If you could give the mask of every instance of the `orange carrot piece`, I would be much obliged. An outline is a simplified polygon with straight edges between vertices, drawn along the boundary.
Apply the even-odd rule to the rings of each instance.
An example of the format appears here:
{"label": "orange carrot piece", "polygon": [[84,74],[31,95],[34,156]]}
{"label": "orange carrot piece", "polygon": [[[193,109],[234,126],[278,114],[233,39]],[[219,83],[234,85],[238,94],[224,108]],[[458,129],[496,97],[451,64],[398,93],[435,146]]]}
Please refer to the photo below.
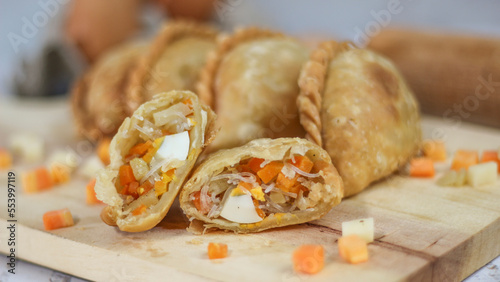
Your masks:
{"label": "orange carrot piece", "polygon": [[477,151],[465,150],[457,150],[455,154],[452,162],[451,169],[453,170],[457,170],[457,171],[463,168],[467,170],[469,166],[470,166],[474,165],[478,163],[478,153]]}
{"label": "orange carrot piece", "polygon": [[259,166],[264,162],[264,159],[257,158],[253,158],[249,160],[248,165],[253,172],[256,173],[260,170],[263,169]]}
{"label": "orange carrot piece", "polygon": [[102,203],[97,197],[95,191],[95,189],[96,179],[94,178],[87,184],[86,189],[86,203],[90,205]]}
{"label": "orange carrot piece", "polygon": [[7,150],[0,148],[0,169],[7,169],[11,167],[12,165],[12,157],[10,153]]}
{"label": "orange carrot piece", "polygon": [[97,154],[100,159],[104,165],[108,165],[110,162],[109,148],[111,141],[111,139],[109,138],[104,138],[100,140],[97,147]]}
{"label": "orange carrot piece", "polygon": [[38,188],[41,190],[45,190],[49,189],[53,187],[53,184],[52,179],[49,172],[45,167],[42,167],[35,170],[36,180],[37,178]]}
{"label": "orange carrot piece", "polygon": [[189,106],[190,107],[194,106],[193,105],[193,103],[191,99],[187,99],[182,102],[182,103]]}
{"label": "orange carrot piece", "polygon": [[445,145],[443,141],[435,140],[432,140],[424,142],[423,148],[423,152],[425,156],[433,160],[434,161],[446,161],[447,157]]}
{"label": "orange carrot piece", "polygon": [[132,215],[137,216],[142,214],[146,211],[147,207],[143,204],[141,204],[141,205],[132,211]]}
{"label": "orange carrot piece", "polygon": [[29,171],[23,174],[22,179],[24,192],[29,193],[33,193],[38,192],[43,190],[47,190],[53,187],[53,183],[51,175],[49,171],[45,167],[41,167],[31,171]]}
{"label": "orange carrot piece", "polygon": [[193,203],[198,211],[199,211],[203,214],[207,214],[210,210],[208,207],[212,205],[212,201],[209,193],[208,196],[209,196],[207,206],[203,206],[201,203],[200,194],[201,196],[201,191],[198,191],[192,194],[193,199]]}
{"label": "orange carrot piece", "polygon": [[74,224],[73,218],[69,209],[65,208],[66,209],[57,210],[46,212],[43,216],[43,222],[45,230],[52,230],[61,228],[66,227],[73,226]]}
{"label": "orange carrot piece", "polygon": [[422,157],[418,158],[415,158],[410,161],[410,176],[415,177],[433,177],[435,174],[435,172],[433,160],[427,157]]}
{"label": "orange carrot piece", "polygon": [[147,142],[137,144],[130,149],[128,155],[130,156],[135,155],[139,155],[137,156],[141,157],[152,147],[153,143],[150,140],[146,141]]}
{"label": "orange carrot piece", "polygon": [[60,184],[65,183],[69,181],[71,177],[70,178],[71,173],[69,168],[68,167],[64,165],[59,163],[54,163],[56,164],[51,165],[50,170],[51,177],[54,184]]}
{"label": "orange carrot piece", "polygon": [[352,264],[355,264],[367,261],[368,259],[368,253],[367,242],[355,234],[339,238],[338,243],[339,254],[343,259]]}
{"label": "orange carrot piece", "polygon": [[500,161],[498,153],[498,151],[484,151],[482,155],[481,162],[481,163],[488,162],[492,161],[497,162],[498,166],[498,173],[500,173]]}
{"label": "orange carrot piece", "polygon": [[294,268],[296,272],[311,274],[317,273],[323,269],[324,265],[324,250],[323,246],[319,245],[302,245],[294,251],[293,256],[293,262]]}
{"label": "orange carrot piece", "polygon": [[130,165],[122,165],[119,170],[119,175],[120,183],[123,187],[124,186],[131,183],[136,181],[133,171]]}
{"label": "orange carrot piece", "polygon": [[276,180],[276,186],[284,191],[290,192],[289,191],[297,182],[298,176],[296,175],[291,179],[286,177],[282,172],[280,172]]}
{"label": "orange carrot piece", "polygon": [[295,156],[290,160],[288,162],[301,170],[307,173],[309,173],[312,169],[314,165],[314,164],[308,157],[304,156],[296,155],[298,156]]}
{"label": "orange carrot piece", "polygon": [[238,188],[242,190],[246,189],[246,190],[250,191],[253,187],[254,186],[250,183],[242,181],[240,181],[237,186],[236,188]]}
{"label": "orange carrot piece", "polygon": [[279,174],[283,167],[283,163],[277,161],[273,161],[265,166],[257,172],[257,174],[263,182],[267,184]]}
{"label": "orange carrot piece", "polygon": [[216,243],[210,242],[208,245],[208,255],[209,259],[216,259],[227,258],[228,248],[227,244],[220,243]]}
{"label": "orange carrot piece", "polygon": [[256,211],[257,213],[261,218],[265,218],[266,216],[265,212],[259,207],[260,204],[258,200],[257,199],[253,199],[253,203]]}

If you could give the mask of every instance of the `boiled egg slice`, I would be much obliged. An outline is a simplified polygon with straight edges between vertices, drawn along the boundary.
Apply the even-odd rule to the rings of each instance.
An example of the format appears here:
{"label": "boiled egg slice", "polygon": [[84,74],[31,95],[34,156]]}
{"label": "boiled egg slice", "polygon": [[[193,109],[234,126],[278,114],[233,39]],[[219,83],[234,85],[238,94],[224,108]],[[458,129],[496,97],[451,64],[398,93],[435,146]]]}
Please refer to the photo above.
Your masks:
{"label": "boiled egg slice", "polygon": [[165,159],[176,159],[181,161],[186,160],[189,152],[190,142],[189,132],[185,131],[180,133],[165,136],[164,140],[159,148],[156,153],[154,157],[156,160]]}
{"label": "boiled egg slice", "polygon": [[254,206],[251,195],[247,194],[242,194],[244,195],[230,196],[223,202],[223,206],[221,211],[220,216],[230,221],[238,223],[253,223],[262,221],[262,219],[257,213]]}

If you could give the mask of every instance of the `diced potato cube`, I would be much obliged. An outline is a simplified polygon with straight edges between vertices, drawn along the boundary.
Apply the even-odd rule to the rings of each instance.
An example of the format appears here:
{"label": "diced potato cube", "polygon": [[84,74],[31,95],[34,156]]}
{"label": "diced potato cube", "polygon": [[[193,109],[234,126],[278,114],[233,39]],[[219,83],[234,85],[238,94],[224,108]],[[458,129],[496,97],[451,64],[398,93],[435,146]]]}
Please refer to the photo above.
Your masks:
{"label": "diced potato cube", "polygon": [[487,162],[485,163],[478,164],[469,167],[468,174],[468,180],[469,184],[475,187],[492,184],[496,182],[497,178],[497,174],[498,164],[495,162]]}
{"label": "diced potato cube", "polygon": [[104,166],[99,158],[98,158],[95,154],[87,159],[79,170],[78,173],[83,176],[89,179],[95,178],[99,170],[104,168]]}
{"label": "diced potato cube", "polygon": [[10,136],[9,141],[9,146],[12,151],[16,154],[20,155],[24,160],[24,161],[32,163],[41,161],[44,155],[44,140],[40,137],[34,134],[30,133],[18,133]]}
{"label": "diced potato cube", "polygon": [[56,150],[50,157],[48,162],[48,166],[51,167],[55,166],[55,165],[59,166],[63,166],[67,168],[70,172],[70,173],[73,172],[81,161],[80,157],[74,151],[70,150]]}
{"label": "diced potato cube", "polygon": [[129,162],[132,168],[135,179],[140,180],[148,173],[149,169],[149,167],[147,163],[141,158],[135,158]]}
{"label": "diced potato cube", "polygon": [[271,202],[272,201],[277,204],[282,204],[286,203],[286,200],[282,193],[276,192],[271,192],[270,195]]}
{"label": "diced potato cube", "polygon": [[342,223],[342,236],[348,236],[353,234],[357,235],[368,243],[373,242],[374,240],[374,222],[373,218],[367,218],[363,219],[359,219]]}

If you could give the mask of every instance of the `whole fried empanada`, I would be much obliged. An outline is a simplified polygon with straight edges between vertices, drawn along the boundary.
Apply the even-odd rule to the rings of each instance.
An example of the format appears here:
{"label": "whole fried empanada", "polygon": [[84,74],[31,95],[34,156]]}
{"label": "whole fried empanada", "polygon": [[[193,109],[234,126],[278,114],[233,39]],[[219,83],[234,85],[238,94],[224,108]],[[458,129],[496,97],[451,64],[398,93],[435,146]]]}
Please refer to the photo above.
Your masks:
{"label": "whole fried empanada", "polygon": [[310,61],[304,66],[299,83],[302,92],[297,100],[300,113],[301,122],[307,132],[307,138],[320,145],[329,153],[344,182],[345,196],[351,196],[363,190],[371,183],[391,174],[418,152],[421,139],[421,131],[418,105],[413,95],[398,71],[390,61],[369,50],[352,48],[348,43],[324,42],[312,53]]}
{"label": "whole fried empanada", "polygon": [[197,87],[198,94],[205,103],[213,107],[218,116],[217,123],[220,131],[209,150],[215,150],[243,145],[249,141],[261,137],[303,137],[305,133],[299,122],[297,107],[295,102],[299,92],[297,81],[301,67],[307,58],[308,50],[296,41],[279,33],[253,28],[249,28],[237,31],[231,36],[218,41],[217,49],[212,52],[202,73],[200,82]]}
{"label": "whole fried empanada", "polygon": [[132,72],[130,84],[127,93],[127,104],[129,113],[133,112],[140,104],[151,99],[157,93],[173,90],[188,90],[193,91],[200,72],[205,63],[208,52],[214,48],[217,31],[206,25],[193,22],[181,21],[174,21],[166,24],[154,40],[147,54],[142,58],[137,66]]}
{"label": "whole fried empanada", "polygon": [[136,232],[150,229],[162,220],[168,211],[186,178],[190,172],[203,148],[213,137],[213,124],[215,116],[209,107],[200,104],[197,96],[190,91],[172,91],[167,93],[158,94],[150,101],[140,106],[131,117],[125,119],[110,145],[110,165],[98,174],[95,189],[98,199],[109,205],[101,215],[105,223],[112,225],[118,225],[121,231]]}
{"label": "whole fried empanada", "polygon": [[297,138],[280,138],[276,139],[260,139],[254,140],[243,146],[219,151],[211,155],[199,165],[184,187],[180,195],[181,208],[192,222],[190,229],[194,232],[200,232],[207,228],[213,227],[230,230],[241,233],[256,232],[271,228],[301,223],[317,219],[324,215],[334,206],[340,203],[343,193],[342,181],[325,150],[305,139]]}
{"label": "whole fried empanada", "polygon": [[135,65],[138,58],[147,48],[147,44],[135,42],[123,45],[108,52],[80,78],[73,88],[72,93],[72,108],[78,133],[87,138],[94,141],[101,139],[103,137],[110,137],[115,133],[126,116],[124,98],[130,71]]}

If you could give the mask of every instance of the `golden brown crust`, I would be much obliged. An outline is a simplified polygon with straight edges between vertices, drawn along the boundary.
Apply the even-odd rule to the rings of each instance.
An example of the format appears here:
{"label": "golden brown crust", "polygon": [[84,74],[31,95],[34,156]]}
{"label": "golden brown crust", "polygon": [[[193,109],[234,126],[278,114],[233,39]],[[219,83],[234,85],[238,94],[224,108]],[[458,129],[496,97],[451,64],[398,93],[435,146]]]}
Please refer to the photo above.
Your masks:
{"label": "golden brown crust", "polygon": [[[108,205],[101,213],[102,220],[109,225],[117,225],[121,231],[138,232],[147,230],[152,228],[161,221],[168,211],[184,182],[190,173],[198,157],[208,140],[204,140],[204,136],[212,136],[207,130],[211,130],[215,114],[207,107],[200,103],[198,97],[190,91],[173,91],[166,93],[160,93],[151,100],[143,104],[135,111],[131,117],[126,118],[113,138],[110,145],[110,164],[98,173],[95,188],[96,194],[99,199]],[[138,140],[142,140],[141,133],[136,128],[146,120],[152,122],[154,113],[186,100],[191,99],[193,106],[193,117],[196,123],[190,132],[190,149],[188,157],[184,164],[176,169],[174,178],[169,184],[167,191],[157,198],[152,190],[128,204],[118,192],[115,184],[118,176],[120,167],[125,163],[125,159],[131,147],[137,144]],[[130,213],[142,203],[139,201],[147,201],[147,210],[137,217]],[[205,124],[203,121],[203,110],[207,112],[207,119]],[[148,197],[149,192],[153,194]]]}
{"label": "golden brown crust", "polygon": [[418,151],[421,135],[418,104],[404,80],[392,63],[381,56],[366,49],[353,48],[347,43],[326,42],[322,44],[312,53],[310,61],[303,68],[299,83],[301,93],[297,101],[300,113],[301,122],[307,132],[307,138],[320,145],[329,153],[344,182],[346,197],[359,193],[371,183],[389,175],[396,170]]}
{"label": "golden brown crust", "polygon": [[88,118],[88,114],[86,110],[86,104],[85,99],[87,91],[87,82],[91,73],[87,73],[80,77],[77,81],[73,87],[71,94],[71,105],[75,124],[78,134],[94,141],[97,137],[89,128],[90,122]]}
{"label": "golden brown crust", "polygon": [[[210,155],[204,162],[197,167],[192,176],[186,183],[180,195],[179,200],[184,213],[194,221],[188,230],[199,234],[205,228],[214,227],[233,231],[239,233],[257,232],[271,228],[301,223],[317,219],[324,215],[334,206],[340,203],[343,195],[343,183],[327,152],[317,145],[302,138],[280,138],[276,139],[256,139],[240,147],[219,151]],[[316,201],[310,208],[303,210],[296,209],[292,212],[271,214],[260,222],[249,224],[240,224],[221,218],[209,218],[198,211],[190,198],[192,193],[200,190],[212,177],[221,173],[227,167],[236,165],[242,160],[246,160],[254,157],[272,161],[276,160],[281,161],[293,155],[306,155],[315,163],[315,170],[319,171],[322,179],[317,190],[308,193],[315,194]],[[200,220],[205,224],[200,224]]]}
{"label": "golden brown crust", "polygon": [[139,107],[145,100],[144,87],[141,87],[150,79],[152,74],[151,69],[161,56],[165,49],[171,44],[176,41],[186,37],[197,37],[209,39],[215,41],[218,32],[212,27],[189,21],[178,20],[169,23],[165,25],[150,47],[147,55],[143,57],[131,75],[129,85],[127,91],[126,107],[129,114]]}
{"label": "golden brown crust", "polygon": [[121,122],[125,118],[124,99],[126,86],[131,69],[134,65],[145,44],[140,42],[134,42],[117,47],[106,54],[81,77],[73,87],[71,98],[72,109],[78,133],[82,136],[93,141],[97,141],[104,137],[111,137],[117,130]]}
{"label": "golden brown crust", "polygon": [[214,108],[214,89],[215,77],[220,64],[224,56],[240,44],[258,39],[273,38],[284,38],[285,36],[281,33],[254,27],[250,27],[248,28],[236,30],[234,34],[230,36],[222,36],[218,38],[217,49],[209,53],[205,67],[201,70],[200,79],[196,86],[197,93],[199,96],[202,102]]}
{"label": "golden brown crust", "polygon": [[297,105],[300,115],[300,121],[306,132],[306,138],[322,147],[323,144],[321,133],[322,129],[321,112],[322,98],[322,93],[324,86],[329,64],[331,60],[341,53],[352,48],[350,42],[345,42],[339,43],[335,41],[328,41],[320,44],[317,49],[311,52],[310,59],[303,67],[299,80],[300,93],[297,99]]}

